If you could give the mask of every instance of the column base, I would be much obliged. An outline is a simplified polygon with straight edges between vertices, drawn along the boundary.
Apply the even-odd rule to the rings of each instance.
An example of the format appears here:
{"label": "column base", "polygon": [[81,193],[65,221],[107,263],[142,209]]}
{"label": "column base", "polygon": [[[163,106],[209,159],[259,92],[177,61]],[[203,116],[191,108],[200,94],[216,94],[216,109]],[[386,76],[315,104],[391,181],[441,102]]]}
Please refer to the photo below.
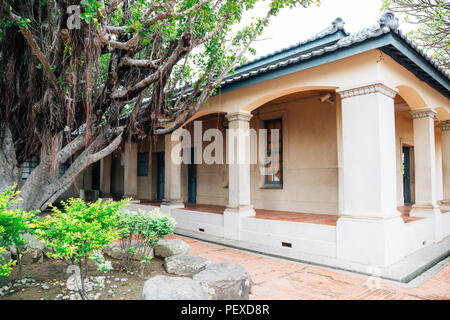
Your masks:
{"label": "column base", "polygon": [[440,208],[444,210],[450,210],[450,200],[444,200],[440,201]]}
{"label": "column base", "polygon": [[236,240],[241,240],[241,218],[251,216],[255,216],[255,211],[252,205],[246,206],[229,206],[225,209],[224,214],[224,238]]}
{"label": "column base", "polygon": [[404,241],[405,230],[402,218],[398,217],[387,219],[376,219],[345,217],[341,217],[337,222],[337,258],[340,259],[377,267],[384,267],[392,264],[400,260],[405,256]]}
{"label": "column base", "polygon": [[163,213],[170,214],[173,208],[174,209],[184,208],[184,203],[182,199],[171,200],[169,199],[164,199],[161,204],[160,207],[161,212]]}
{"label": "column base", "polygon": [[442,214],[440,207],[436,206],[417,205],[413,205],[409,216],[416,217],[425,218],[429,218],[433,219],[433,224],[434,242],[440,242],[444,237],[443,221]]}

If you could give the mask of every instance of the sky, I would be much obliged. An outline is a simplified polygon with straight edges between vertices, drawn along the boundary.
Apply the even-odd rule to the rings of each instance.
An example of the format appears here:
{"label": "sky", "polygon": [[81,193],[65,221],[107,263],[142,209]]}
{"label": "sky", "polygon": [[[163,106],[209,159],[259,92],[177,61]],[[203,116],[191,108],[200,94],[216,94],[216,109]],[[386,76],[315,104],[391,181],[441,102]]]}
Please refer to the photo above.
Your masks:
{"label": "sky", "polygon": [[[265,55],[296,43],[305,40],[331,25],[332,21],[339,17],[343,19],[345,23],[345,28],[348,32],[353,33],[371,25],[375,24],[381,15],[382,0],[321,0],[321,4],[319,7],[313,6],[306,8],[299,6],[293,9],[285,9],[272,19],[270,25],[259,38],[260,40],[254,42],[252,46],[257,52],[257,56],[248,56],[250,61],[260,56]],[[400,20],[400,28],[405,31],[409,31],[407,25]],[[256,9],[259,15],[263,15],[266,9],[262,6]]]}

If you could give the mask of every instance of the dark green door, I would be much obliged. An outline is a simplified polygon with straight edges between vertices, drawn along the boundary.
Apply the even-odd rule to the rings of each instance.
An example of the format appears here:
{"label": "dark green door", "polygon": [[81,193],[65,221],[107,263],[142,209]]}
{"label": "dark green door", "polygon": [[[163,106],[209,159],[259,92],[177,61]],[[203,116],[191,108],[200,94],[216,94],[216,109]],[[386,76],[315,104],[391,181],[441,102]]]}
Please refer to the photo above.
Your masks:
{"label": "dark green door", "polygon": [[411,203],[411,186],[410,165],[410,148],[408,147],[403,147],[403,183],[404,197],[404,201],[405,205],[410,205]]}
{"label": "dark green door", "polygon": [[196,172],[197,168],[195,163],[194,165],[194,148],[192,148],[191,151],[191,162],[188,166],[188,202],[191,203],[196,203],[196,185],[197,187],[196,178]]}
{"label": "dark green door", "polygon": [[164,190],[165,170],[165,154],[164,152],[161,152],[157,153],[157,200],[163,201],[164,197]]}

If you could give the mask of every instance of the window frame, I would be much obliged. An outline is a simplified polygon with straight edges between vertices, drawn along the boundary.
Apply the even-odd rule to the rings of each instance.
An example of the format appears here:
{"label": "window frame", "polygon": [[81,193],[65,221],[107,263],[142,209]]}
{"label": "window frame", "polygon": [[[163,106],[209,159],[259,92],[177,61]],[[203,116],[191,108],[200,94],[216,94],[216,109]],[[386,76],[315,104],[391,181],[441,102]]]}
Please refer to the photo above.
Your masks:
{"label": "window frame", "polygon": [[[30,176],[32,172],[39,164],[40,160],[38,156],[36,155],[34,155],[29,158],[25,160],[22,164],[21,173],[21,180],[27,180],[29,176]],[[26,177],[24,177],[24,174],[26,174]],[[23,170],[26,169],[26,171]]]}
{"label": "window frame", "polygon": [[[278,117],[280,118],[276,118],[268,120],[264,120],[264,127],[267,131],[266,142],[266,148],[265,159],[267,164],[265,166],[265,170],[264,185],[269,186],[283,186],[283,121],[282,117]],[[269,137],[272,135],[268,128],[269,124],[279,122],[280,124],[279,142],[280,148],[278,151],[279,155],[279,163],[280,181],[269,181],[268,163],[269,151]],[[270,155],[272,154],[272,150],[270,150]],[[270,174],[272,177],[276,174]],[[270,144],[272,147],[272,140]]]}

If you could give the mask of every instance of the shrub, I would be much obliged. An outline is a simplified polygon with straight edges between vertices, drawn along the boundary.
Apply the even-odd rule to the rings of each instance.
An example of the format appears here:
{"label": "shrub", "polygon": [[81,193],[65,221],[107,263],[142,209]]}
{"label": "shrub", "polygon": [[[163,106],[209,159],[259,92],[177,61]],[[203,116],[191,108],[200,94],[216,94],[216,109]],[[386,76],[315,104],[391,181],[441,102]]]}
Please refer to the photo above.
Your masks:
{"label": "shrub", "polygon": [[136,253],[143,256],[140,262],[142,266],[141,271],[143,274],[144,264],[149,262],[151,258],[151,252],[160,239],[164,238],[167,234],[172,234],[176,224],[175,220],[168,215],[160,213],[159,209],[155,209],[151,212],[146,212],[139,210],[136,212],[121,212],[119,225],[120,233],[120,246],[123,252],[125,252],[125,262],[128,267],[129,261]]}
{"label": "shrub", "polygon": [[36,233],[39,239],[44,240],[47,246],[53,248],[54,252],[48,255],[53,258],[62,258],[78,264],[80,269],[81,283],[80,293],[83,298],[86,298],[83,279],[87,272],[87,265],[89,257],[99,266],[98,255],[94,254],[106,245],[119,239],[119,232],[118,228],[119,218],[118,214],[123,207],[127,205],[128,199],[116,202],[110,200],[102,202],[101,199],[93,203],[86,204],[83,200],[76,198],[72,198],[67,201],[62,201],[63,212],[52,205],[51,208],[53,214],[41,219],[36,222]]}
{"label": "shrub", "polygon": [[[24,247],[28,242],[23,238],[23,234],[31,231],[33,227],[33,222],[35,215],[38,211],[27,212],[20,209],[10,209],[11,205],[18,203],[21,199],[17,197],[20,191],[14,191],[16,185],[7,188],[4,192],[0,193],[0,247],[7,248],[5,247],[15,245],[17,252],[17,260],[19,268],[19,274],[22,274],[22,255],[24,252]],[[10,268],[13,264],[9,263]]]}
{"label": "shrub", "polygon": [[[2,255],[3,252],[7,250],[3,247],[0,247],[0,278],[5,278],[9,276],[12,270],[12,268],[15,264],[16,262],[17,261],[11,260],[7,262],[6,260]],[[4,232],[3,231],[3,227],[0,226],[0,233]]]}

